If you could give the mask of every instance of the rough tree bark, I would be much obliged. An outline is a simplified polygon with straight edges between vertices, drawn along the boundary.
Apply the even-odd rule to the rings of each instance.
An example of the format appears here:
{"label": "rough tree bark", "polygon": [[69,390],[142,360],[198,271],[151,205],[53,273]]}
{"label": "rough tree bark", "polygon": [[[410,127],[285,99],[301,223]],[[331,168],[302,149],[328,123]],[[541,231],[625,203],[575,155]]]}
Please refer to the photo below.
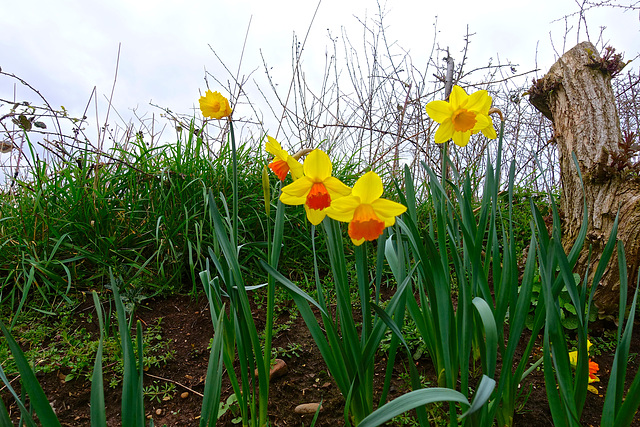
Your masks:
{"label": "rough tree bark", "polygon": [[[624,243],[627,260],[630,285],[634,285],[640,263],[640,182],[638,174],[617,162],[624,154],[618,145],[623,142],[614,94],[611,84],[611,70],[622,64],[609,64],[608,58],[602,59],[591,43],[583,42],[564,54],[541,80],[536,81],[530,91],[530,102],[541,112],[553,122],[555,143],[558,147],[562,188],[561,209],[564,215],[563,232],[563,245],[567,250],[576,239],[583,219],[583,191],[572,156],[575,152],[583,177],[588,217],[588,231],[584,249],[578,261],[577,272],[584,273],[588,263],[588,246],[592,246],[593,251],[589,268],[591,279],[606,243],[610,235],[616,214],[620,212],[618,238]],[[602,314],[616,313],[619,302],[619,270],[615,252],[596,291],[594,301]]]}

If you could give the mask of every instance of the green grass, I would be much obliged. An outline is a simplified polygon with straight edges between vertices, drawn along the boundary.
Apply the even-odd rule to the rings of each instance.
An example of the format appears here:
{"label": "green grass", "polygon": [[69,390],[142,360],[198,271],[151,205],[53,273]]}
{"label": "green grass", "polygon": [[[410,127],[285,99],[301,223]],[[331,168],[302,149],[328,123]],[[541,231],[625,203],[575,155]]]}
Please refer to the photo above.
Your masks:
{"label": "green grass", "polygon": [[[228,201],[231,196],[231,168],[230,153],[225,143],[217,152],[195,134],[193,124],[190,131],[185,130],[177,141],[150,148],[140,134],[99,156],[80,151],[70,154],[70,160],[47,163],[39,160],[32,165],[31,179],[17,183],[13,194],[0,193],[0,303],[5,313],[19,313],[28,307],[52,315],[72,303],[77,292],[102,288],[107,282],[110,268],[128,284],[122,295],[136,301],[157,294],[196,292],[200,289],[198,273],[206,268],[205,261],[209,248],[217,245],[204,196],[210,188],[215,195],[224,194]],[[263,283],[267,279],[257,261],[265,254],[266,223],[261,183],[261,169],[268,159],[261,140],[249,140],[238,146],[240,223],[239,238],[241,263],[249,285]],[[309,271],[312,261],[309,227],[302,208],[287,208],[285,220],[286,237],[281,259],[283,268],[299,272]],[[340,178],[352,185],[356,164],[340,164],[335,166]]]}

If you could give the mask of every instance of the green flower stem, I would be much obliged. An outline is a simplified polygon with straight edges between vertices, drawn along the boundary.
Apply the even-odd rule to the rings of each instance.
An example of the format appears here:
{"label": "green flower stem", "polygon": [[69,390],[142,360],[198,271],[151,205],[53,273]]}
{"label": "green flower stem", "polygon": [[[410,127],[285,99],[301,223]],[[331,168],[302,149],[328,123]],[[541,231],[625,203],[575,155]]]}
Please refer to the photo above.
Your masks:
{"label": "green flower stem", "polygon": [[229,119],[230,135],[230,139],[232,154],[232,182],[233,202],[232,220],[233,224],[232,233],[232,242],[237,251],[238,243],[238,210],[239,212],[238,203],[238,171],[236,146],[233,123],[231,119]]}

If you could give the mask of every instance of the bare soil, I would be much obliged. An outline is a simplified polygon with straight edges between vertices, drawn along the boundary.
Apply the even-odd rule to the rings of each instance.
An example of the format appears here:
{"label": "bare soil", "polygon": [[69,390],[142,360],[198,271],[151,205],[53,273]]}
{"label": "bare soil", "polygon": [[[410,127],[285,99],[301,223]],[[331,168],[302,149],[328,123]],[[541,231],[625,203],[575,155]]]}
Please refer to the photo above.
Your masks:
{"label": "bare soil", "polygon": [[[170,342],[176,357],[160,368],[151,367],[145,374],[145,384],[171,382],[176,385],[174,394],[166,401],[144,400],[147,417],[153,419],[155,426],[198,426],[209,353],[208,346],[213,335],[212,321],[205,297],[196,300],[186,295],[146,300],[135,314],[144,324],[151,324],[161,317],[162,337]],[[275,336],[273,346],[297,349],[283,358],[288,366],[288,374],[271,382],[269,413],[271,426],[310,426],[312,415],[300,416],[293,411],[297,405],[322,401],[323,407],[316,426],[343,426],[344,399],[327,372],[324,362],[302,319],[296,316],[288,319],[287,310],[296,311],[295,306],[282,309],[278,323],[290,322],[290,326]],[[43,375],[39,379],[63,426],[90,426],[89,407],[91,383],[81,378],[65,382],[65,368],[58,372]],[[552,426],[542,371],[531,373],[521,387],[532,391],[515,417],[515,426]],[[599,355],[596,360],[600,367],[598,388],[600,395],[589,393],[581,421],[584,426],[599,426],[609,372],[613,359],[613,355]],[[415,363],[423,374],[435,384],[435,373],[428,357],[424,356],[416,362],[401,356],[396,360],[391,399],[410,390],[406,380],[400,378],[407,370],[407,363]],[[108,426],[120,426],[120,398],[119,388],[105,389]],[[381,353],[378,361],[375,382],[378,391],[382,388],[386,361]],[[15,420],[19,417],[19,410],[4,391],[0,394]],[[633,378],[638,368],[639,358],[635,356],[628,366],[628,378]],[[255,308],[254,318],[259,328],[264,327],[264,314],[261,309]],[[94,315],[94,325],[88,324],[85,318],[77,318],[89,332],[97,332],[97,324]],[[591,336],[602,334],[609,325],[594,323]],[[219,421],[218,425],[234,426],[230,410]],[[640,354],[640,341],[636,332],[631,350],[631,354]],[[226,379],[222,391],[224,400],[233,392]],[[88,299],[77,311],[93,311],[92,302]],[[640,427],[640,419],[632,425]],[[634,330],[638,331],[640,325],[636,324]]]}

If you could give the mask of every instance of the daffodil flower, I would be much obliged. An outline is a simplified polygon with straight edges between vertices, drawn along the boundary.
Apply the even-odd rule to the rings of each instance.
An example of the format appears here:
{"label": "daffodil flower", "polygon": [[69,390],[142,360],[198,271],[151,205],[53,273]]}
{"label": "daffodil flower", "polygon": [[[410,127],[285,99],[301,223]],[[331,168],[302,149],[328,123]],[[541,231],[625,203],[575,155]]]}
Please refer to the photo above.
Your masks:
{"label": "daffodil flower", "polygon": [[[599,370],[599,365],[590,359],[588,360],[589,368],[589,378],[588,380],[589,384],[600,381],[596,374]],[[569,361],[573,368],[575,368],[577,364],[578,355],[578,351],[569,352]],[[598,394],[597,389],[593,386],[589,385],[588,390],[593,393]],[[591,342],[587,339],[587,353],[592,345]]]}
{"label": "daffodil flower", "polygon": [[205,96],[199,98],[199,102],[201,111],[204,117],[208,118],[219,119],[230,116],[232,112],[228,99],[226,98],[218,92],[212,92],[207,89]]}
{"label": "daffodil flower", "polygon": [[283,204],[294,205],[304,205],[308,219],[312,224],[317,225],[325,218],[326,214],[325,210],[338,199],[351,193],[351,189],[338,179],[332,176],[332,165],[327,154],[316,148],[306,158],[303,165],[303,176],[283,188],[280,198]]}
{"label": "daffodil flower", "polygon": [[382,233],[385,228],[395,223],[395,217],[405,212],[407,208],[400,204],[380,197],[383,192],[383,186],[381,178],[374,172],[369,171],[357,180],[350,195],[337,200],[326,210],[330,218],[340,221],[349,223],[348,233],[353,243],[359,247],[365,240],[369,241],[377,239]]}
{"label": "daffodil flower", "polygon": [[456,85],[453,88],[449,98],[449,102],[440,100],[432,101],[426,105],[426,111],[431,118],[440,124],[435,136],[435,143],[443,143],[450,139],[460,147],[467,145],[471,135],[481,131],[487,138],[495,139],[497,136],[490,117],[488,115],[492,100],[486,90],[481,90],[469,95],[460,87]]}
{"label": "daffodil flower", "polygon": [[278,141],[267,135],[266,151],[275,156],[274,159],[268,166],[276,175],[281,181],[284,181],[288,172],[291,171],[292,180],[296,180],[301,177],[304,173],[302,164],[295,158],[282,148]]}

